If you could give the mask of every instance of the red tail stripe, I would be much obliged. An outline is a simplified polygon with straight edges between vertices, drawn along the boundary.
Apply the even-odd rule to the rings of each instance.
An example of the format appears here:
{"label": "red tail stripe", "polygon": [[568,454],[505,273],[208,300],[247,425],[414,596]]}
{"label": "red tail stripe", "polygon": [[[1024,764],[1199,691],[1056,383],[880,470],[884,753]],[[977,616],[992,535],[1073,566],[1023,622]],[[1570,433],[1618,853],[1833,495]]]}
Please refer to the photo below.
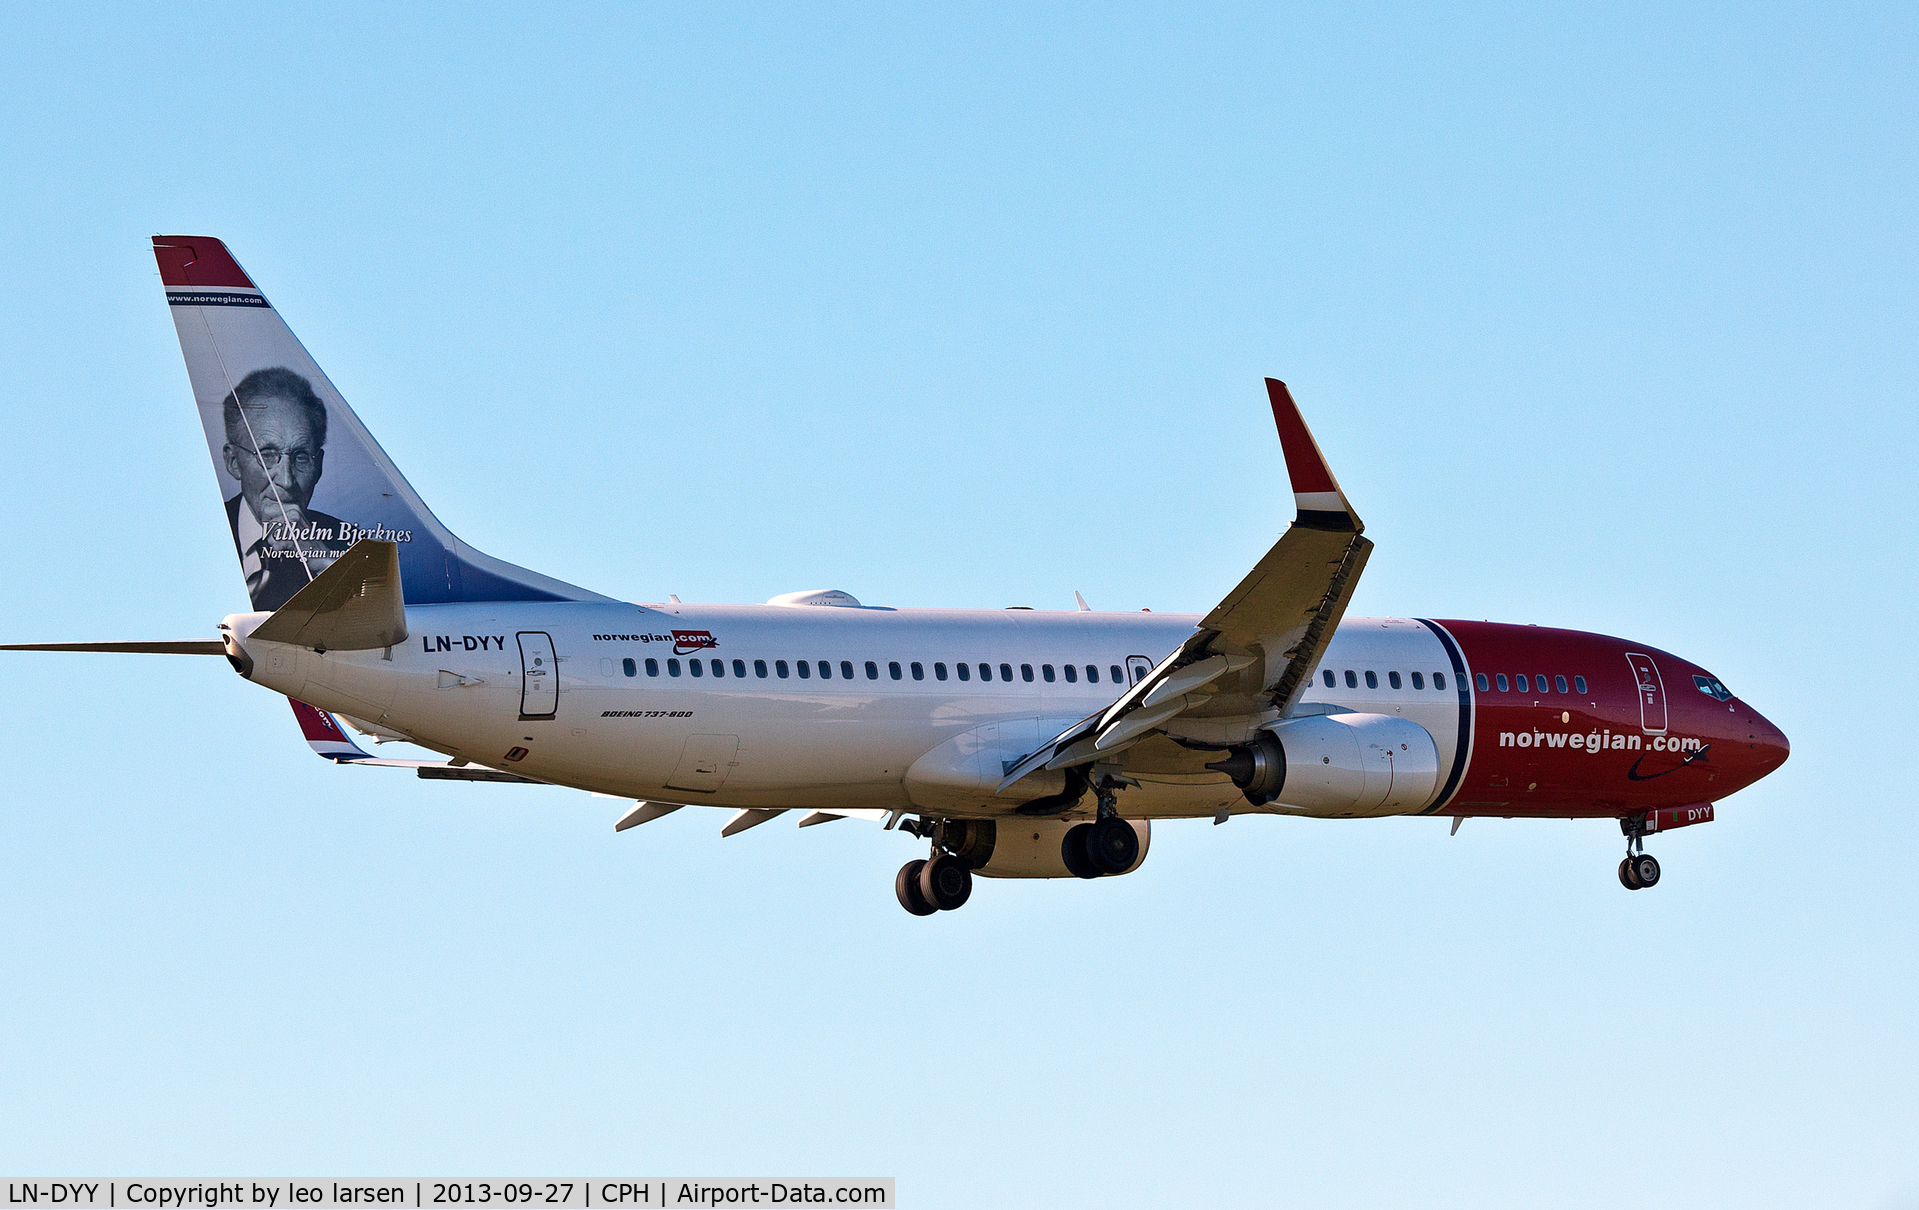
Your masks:
{"label": "red tail stripe", "polygon": [[222,287],[257,288],[218,239],[204,236],[154,236],[154,251],[164,285],[168,287]]}

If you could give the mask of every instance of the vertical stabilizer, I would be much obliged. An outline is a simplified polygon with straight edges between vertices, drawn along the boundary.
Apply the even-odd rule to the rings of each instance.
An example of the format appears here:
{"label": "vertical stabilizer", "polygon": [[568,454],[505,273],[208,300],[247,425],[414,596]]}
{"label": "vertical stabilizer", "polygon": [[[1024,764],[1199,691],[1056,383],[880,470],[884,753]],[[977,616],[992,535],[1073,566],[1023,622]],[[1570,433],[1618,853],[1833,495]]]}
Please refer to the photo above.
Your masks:
{"label": "vertical stabilizer", "polygon": [[522,600],[605,600],[609,599],[484,554],[461,542],[435,518],[221,241],[204,236],[155,236],[153,244],[253,609],[276,610],[361,539],[397,544],[406,604]]}

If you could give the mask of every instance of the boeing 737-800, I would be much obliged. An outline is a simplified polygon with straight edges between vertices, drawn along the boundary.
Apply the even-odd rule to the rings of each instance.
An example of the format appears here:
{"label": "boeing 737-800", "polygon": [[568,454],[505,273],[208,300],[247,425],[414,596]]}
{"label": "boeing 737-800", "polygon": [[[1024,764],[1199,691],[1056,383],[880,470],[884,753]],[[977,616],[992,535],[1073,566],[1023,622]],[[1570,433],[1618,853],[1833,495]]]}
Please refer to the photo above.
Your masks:
{"label": "boeing 737-800", "polygon": [[[1646,643],[1567,630],[1442,619],[1344,616],[1373,546],[1282,382],[1266,381],[1296,510],[1290,527],[1220,603],[1205,615],[869,607],[843,591],[792,592],[748,606],[623,602],[490,557],[461,542],[436,519],[222,243],[206,236],[160,236],[152,241],[252,607],[220,621],[217,639],[169,642],[27,644],[12,649],[223,654],[241,676],[289,699],[312,748],[337,764],[412,767],[422,777],[547,783],[631,800],[619,831],[691,806],[726,808],[725,836],[797,810],[801,826],[855,816],[916,836],[928,847],[894,879],[899,903],[921,916],[965,903],[975,877],[1100,877],[1131,873],[1147,857],[1151,820],[1267,813],[1332,818],[1441,815],[1618,819],[1627,841],[1618,879],[1637,890],[1660,879],[1645,835],[1713,819],[1716,802],[1775,770],[1789,754],[1785,736],[1706,669]],[[379,740],[405,740],[446,756],[445,762],[376,759],[350,737],[340,721]]]}

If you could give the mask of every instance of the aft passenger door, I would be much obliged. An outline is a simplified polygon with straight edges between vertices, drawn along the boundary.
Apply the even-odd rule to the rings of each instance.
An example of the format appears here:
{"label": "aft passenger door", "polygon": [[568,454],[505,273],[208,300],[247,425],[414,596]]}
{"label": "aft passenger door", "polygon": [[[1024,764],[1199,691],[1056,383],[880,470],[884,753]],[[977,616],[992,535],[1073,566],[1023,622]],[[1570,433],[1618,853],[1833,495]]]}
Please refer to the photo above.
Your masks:
{"label": "aft passenger door", "polygon": [[1662,679],[1656,664],[1650,656],[1639,653],[1627,653],[1626,657],[1633,671],[1642,720],[1642,729],[1646,734],[1658,735],[1667,732],[1668,717]]}
{"label": "aft passenger door", "polygon": [[522,659],[522,696],[520,718],[525,719],[553,718],[556,712],[559,687],[555,654],[550,635],[545,632],[518,632],[517,637]]}

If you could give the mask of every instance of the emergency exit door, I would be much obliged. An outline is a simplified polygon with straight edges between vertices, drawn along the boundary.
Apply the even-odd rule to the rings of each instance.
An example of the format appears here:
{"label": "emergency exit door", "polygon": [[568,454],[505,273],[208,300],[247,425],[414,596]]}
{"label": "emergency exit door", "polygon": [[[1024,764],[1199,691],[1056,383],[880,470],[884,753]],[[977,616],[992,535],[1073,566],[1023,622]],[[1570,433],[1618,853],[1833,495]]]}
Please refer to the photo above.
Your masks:
{"label": "emergency exit door", "polygon": [[1154,661],[1142,655],[1132,655],[1127,657],[1126,666],[1129,685],[1137,685],[1142,678],[1150,672],[1154,665]]}
{"label": "emergency exit door", "polygon": [[1668,725],[1667,707],[1663,687],[1663,682],[1656,664],[1650,656],[1639,653],[1627,653],[1626,657],[1632,668],[1636,683],[1642,722],[1642,730],[1648,734],[1658,735],[1666,732]]}
{"label": "emergency exit door", "polygon": [[557,709],[558,683],[556,660],[550,635],[545,632],[518,632],[517,637],[522,659],[522,686],[521,719],[553,718]]}

